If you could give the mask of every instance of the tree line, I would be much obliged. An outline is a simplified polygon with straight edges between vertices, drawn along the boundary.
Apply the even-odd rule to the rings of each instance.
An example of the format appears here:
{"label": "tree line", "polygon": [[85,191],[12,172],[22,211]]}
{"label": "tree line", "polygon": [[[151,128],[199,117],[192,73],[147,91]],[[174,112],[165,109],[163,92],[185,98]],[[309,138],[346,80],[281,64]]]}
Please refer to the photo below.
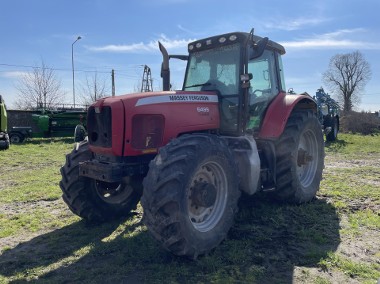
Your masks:
{"label": "tree line", "polygon": [[[63,90],[61,80],[56,75],[53,69],[48,67],[42,59],[40,66],[33,67],[32,71],[21,75],[15,86],[18,91],[18,94],[14,104],[17,109],[30,110],[38,108],[45,109],[52,109],[64,105],[71,105],[65,102],[66,94]],[[79,88],[78,96],[80,105],[88,106],[98,99],[111,95],[110,92],[110,84],[108,84],[106,78],[102,77],[95,71],[91,76],[86,75],[84,82],[79,82],[78,86]]]}
{"label": "tree line", "polygon": [[[322,81],[337,100],[343,113],[349,113],[359,104],[362,93],[372,74],[370,66],[360,51],[355,51],[350,53],[334,55],[330,60],[327,70],[322,74]],[[63,102],[66,94],[62,90],[61,81],[55,74],[53,69],[47,67],[42,59],[41,67],[33,68],[32,72],[22,75],[16,86],[19,93],[15,103],[16,107],[20,109],[32,109],[37,107],[52,108]],[[86,76],[85,81],[80,86],[79,98],[82,105],[89,105],[98,99],[110,95],[110,89],[107,79],[100,77],[96,71],[92,76]]]}

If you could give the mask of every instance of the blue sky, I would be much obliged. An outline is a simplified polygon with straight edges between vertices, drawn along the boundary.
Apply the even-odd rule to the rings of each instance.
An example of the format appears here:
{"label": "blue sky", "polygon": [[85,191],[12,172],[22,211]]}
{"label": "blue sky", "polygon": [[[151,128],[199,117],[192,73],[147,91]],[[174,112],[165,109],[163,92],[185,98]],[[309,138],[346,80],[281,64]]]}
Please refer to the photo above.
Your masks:
{"label": "blue sky", "polygon": [[[361,51],[371,66],[372,78],[366,87],[358,110],[380,111],[380,0],[355,1],[351,0],[280,1],[272,0],[263,1],[245,0],[236,1],[192,0],[138,0],[134,1],[104,0],[14,0],[10,1],[0,0],[0,93],[5,98],[8,108],[12,108],[13,102],[18,93],[15,87],[20,74],[33,70],[28,66],[39,66],[42,59],[46,66],[54,69],[66,94],[66,103],[72,103],[71,45],[79,35],[83,38],[74,44],[76,94],[79,96],[87,75],[89,79],[96,73],[110,85],[111,81],[111,69],[115,70],[116,95],[134,92],[139,89],[144,65],[148,65],[152,69],[153,87],[155,91],[161,88],[160,68],[161,56],[157,46],[157,40],[162,41],[171,54],[186,54],[188,42],[194,40],[234,31],[249,31],[253,26],[256,35],[265,36],[284,45],[287,52],[283,58],[285,72],[286,88],[292,88],[299,93],[305,91],[312,95],[322,85],[321,76],[327,69],[330,58],[335,54],[351,52],[357,50]],[[174,61],[171,67],[173,85],[177,88],[182,87],[182,79],[185,65]]]}

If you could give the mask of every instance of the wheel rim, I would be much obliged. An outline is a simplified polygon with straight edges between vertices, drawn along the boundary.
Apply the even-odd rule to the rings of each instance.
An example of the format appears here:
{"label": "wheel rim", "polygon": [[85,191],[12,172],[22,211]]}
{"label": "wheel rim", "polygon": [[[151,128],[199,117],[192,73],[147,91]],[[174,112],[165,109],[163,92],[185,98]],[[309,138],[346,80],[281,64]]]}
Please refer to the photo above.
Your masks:
{"label": "wheel rim", "polygon": [[100,181],[95,181],[95,187],[97,195],[104,201],[107,203],[112,204],[120,204],[124,202],[131,195],[133,191],[133,188],[129,185],[127,180],[122,181],[124,182],[118,183],[111,183]]}
{"label": "wheel rim", "polygon": [[20,143],[21,140],[19,136],[15,135],[13,135],[10,140],[12,144],[13,143]]}
{"label": "wheel rim", "polygon": [[227,177],[224,170],[218,163],[212,162],[207,162],[198,168],[191,182],[189,190],[187,190],[187,202],[189,218],[195,229],[201,232],[206,232],[214,228],[218,223],[222,217],[226,208],[228,189]]}
{"label": "wheel rim", "polygon": [[306,130],[301,136],[298,148],[297,165],[297,173],[299,180],[300,184],[304,187],[308,187],[313,181],[317,170],[319,156],[318,158],[318,146],[316,137],[314,132],[310,130]]}

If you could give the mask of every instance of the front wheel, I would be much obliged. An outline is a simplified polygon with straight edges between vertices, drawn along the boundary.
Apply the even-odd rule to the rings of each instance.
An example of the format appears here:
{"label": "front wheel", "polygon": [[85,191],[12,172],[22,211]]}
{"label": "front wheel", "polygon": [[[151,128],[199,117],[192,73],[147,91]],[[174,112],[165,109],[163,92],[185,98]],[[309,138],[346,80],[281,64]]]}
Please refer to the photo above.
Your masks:
{"label": "front wheel", "polygon": [[86,130],[84,126],[80,124],[79,124],[75,127],[74,134],[74,142],[80,142],[84,140],[86,136],[87,135]]}
{"label": "front wheel", "polygon": [[155,239],[159,241],[164,248],[177,255],[186,256],[193,259],[209,251],[218,245],[226,236],[233,223],[240,192],[238,188],[238,176],[231,151],[223,140],[213,135],[199,134],[185,135],[174,140],[161,149],[159,153],[151,163],[148,174],[144,181],[144,191],[141,201],[144,211],[144,222]]}
{"label": "front wheel", "polygon": [[9,140],[7,136],[4,140],[0,140],[0,150],[5,150],[9,149]]}
{"label": "front wheel", "polygon": [[61,169],[62,180],[60,182],[60,187],[63,193],[63,199],[73,213],[85,219],[90,222],[101,222],[114,219],[129,214],[130,210],[135,209],[142,193],[142,177],[136,176],[126,177],[119,183],[109,183],[98,181],[85,177],[79,175],[79,163],[91,159],[92,155],[88,145],[88,141],[86,140],[76,144],[76,148],[66,156],[66,163]]}
{"label": "front wheel", "polygon": [[280,200],[295,203],[300,203],[307,202],[313,199],[318,191],[322,175],[324,164],[324,145],[323,134],[318,120],[311,111],[301,111],[295,110],[289,118],[285,129],[282,135],[276,144],[276,154],[277,158],[276,169],[276,176],[277,188],[273,193],[276,198]]}
{"label": "front wheel", "polygon": [[10,133],[9,137],[11,145],[12,144],[17,144],[21,143],[25,140],[25,136],[20,133]]}

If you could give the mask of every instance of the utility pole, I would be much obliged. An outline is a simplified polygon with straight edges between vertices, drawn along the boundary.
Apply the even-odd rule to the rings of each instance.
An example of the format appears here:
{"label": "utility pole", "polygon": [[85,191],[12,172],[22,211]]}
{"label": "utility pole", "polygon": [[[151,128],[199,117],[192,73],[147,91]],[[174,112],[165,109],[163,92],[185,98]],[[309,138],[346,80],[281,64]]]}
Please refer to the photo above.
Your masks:
{"label": "utility pole", "polygon": [[73,83],[72,81],[73,87],[73,103],[75,109],[75,86],[74,69],[74,45],[77,41],[81,39],[81,38],[79,35],[76,40],[72,43],[71,56],[72,54],[72,79]]}
{"label": "utility pole", "polygon": [[142,79],[141,92],[152,92],[153,90],[152,83],[151,72],[150,68],[146,65],[144,65],[144,70]]}
{"label": "utility pole", "polygon": [[111,73],[112,83],[112,96],[115,96],[115,85],[114,74],[114,70],[113,68]]}

